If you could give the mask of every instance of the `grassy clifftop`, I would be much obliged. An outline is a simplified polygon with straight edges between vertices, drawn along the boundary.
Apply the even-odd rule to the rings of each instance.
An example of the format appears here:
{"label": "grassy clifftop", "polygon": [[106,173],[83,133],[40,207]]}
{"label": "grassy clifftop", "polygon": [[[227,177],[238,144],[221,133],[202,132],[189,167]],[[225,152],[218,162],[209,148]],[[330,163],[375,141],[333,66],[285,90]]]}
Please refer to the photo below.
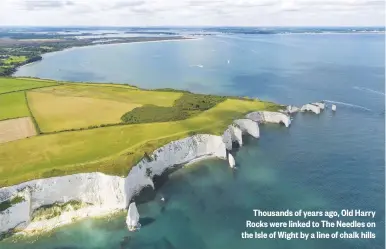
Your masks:
{"label": "grassy clifftop", "polygon": [[[31,82],[31,91],[24,84],[19,91],[26,91],[27,99],[31,112],[43,134],[15,141],[0,144],[0,187],[11,185],[34,179],[78,173],[96,171],[114,175],[125,176],[145,153],[150,153],[159,147],[169,142],[197,133],[221,134],[224,130],[234,119],[239,118],[249,112],[259,110],[276,110],[280,107],[273,103],[254,100],[240,99],[221,96],[200,95],[191,93],[165,90],[156,91],[144,90],[128,86],[101,84],[82,84],[36,81],[32,79],[18,80]],[[11,111],[13,107],[19,114],[13,116],[28,115],[21,107],[23,99],[19,101],[9,101]],[[70,131],[46,134],[44,132],[60,131],[64,129],[78,129],[74,131]],[[50,84],[45,87],[36,89],[37,83]],[[113,124],[114,126],[103,127],[103,124]],[[169,110],[165,112],[156,112],[160,109]],[[0,90],[1,83],[9,79],[0,79]],[[175,110],[174,114],[170,115],[170,110]],[[160,117],[154,119],[154,114]],[[15,90],[15,85],[10,87]],[[7,116],[12,117],[12,113]],[[137,122],[132,120],[141,120]]]}

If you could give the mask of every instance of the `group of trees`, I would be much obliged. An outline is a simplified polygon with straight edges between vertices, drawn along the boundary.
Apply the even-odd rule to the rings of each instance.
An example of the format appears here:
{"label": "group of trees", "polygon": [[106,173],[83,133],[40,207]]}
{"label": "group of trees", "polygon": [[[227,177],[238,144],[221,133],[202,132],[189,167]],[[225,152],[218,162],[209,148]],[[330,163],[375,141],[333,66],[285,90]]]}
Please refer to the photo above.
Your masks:
{"label": "group of trees", "polygon": [[162,122],[182,120],[186,119],[203,111],[207,110],[224,101],[227,98],[222,96],[207,95],[188,93],[184,93],[181,98],[177,99],[172,107],[165,107],[153,105],[145,105],[141,107],[138,107],[129,112],[125,113],[121,118],[124,123],[131,124],[145,123],[156,122]]}

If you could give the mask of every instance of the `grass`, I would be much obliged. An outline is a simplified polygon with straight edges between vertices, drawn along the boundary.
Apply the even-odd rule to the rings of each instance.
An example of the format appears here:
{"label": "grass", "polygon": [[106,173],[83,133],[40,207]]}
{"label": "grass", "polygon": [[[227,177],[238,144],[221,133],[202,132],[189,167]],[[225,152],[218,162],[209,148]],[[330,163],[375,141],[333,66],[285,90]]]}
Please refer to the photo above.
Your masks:
{"label": "grass", "polygon": [[0,120],[10,119],[22,117],[26,117],[30,116],[27,105],[24,95],[24,92],[14,92],[16,93],[12,93],[4,94],[0,95]]}
{"label": "grass", "polygon": [[[11,185],[34,179],[85,172],[93,172],[97,171],[113,175],[125,176],[130,170],[146,152],[150,153],[159,147],[171,141],[185,137],[193,133],[221,134],[224,130],[234,119],[242,117],[248,112],[259,110],[277,110],[278,106],[272,103],[256,101],[249,101],[233,99],[228,99],[212,108],[186,120],[158,123],[152,123],[117,126],[81,131],[60,133],[29,138],[0,145],[0,187]],[[103,90],[96,91],[105,97]],[[165,104],[169,102],[165,100]]]}
{"label": "grass", "polygon": [[6,78],[0,78],[0,94],[4,93],[8,93],[12,92],[38,88],[56,85],[57,83],[50,81],[42,81],[31,79],[26,79]]}
{"label": "grass", "polygon": [[133,103],[142,105],[149,104],[153,104],[153,105],[169,107],[173,106],[175,100],[181,97],[183,93],[177,92],[162,92],[142,90],[131,86],[123,85],[121,86],[105,84],[77,84],[73,83],[71,84],[65,84],[58,86],[46,88],[42,88],[34,91],[45,93],[51,93],[60,96],[85,97],[103,99],[111,100],[128,103]]}
{"label": "grass", "polygon": [[86,128],[103,124],[112,124],[121,123],[121,118],[123,114],[141,106],[150,104],[165,108],[173,106],[173,103],[183,95],[182,93],[172,92],[159,92],[143,90],[130,86],[122,85],[123,86],[104,84],[100,85],[94,84],[77,84],[63,84],[58,86],[41,88],[33,90],[28,92],[28,101],[32,112],[40,128],[43,133],[82,128]]}
{"label": "grass", "polygon": [[26,61],[27,59],[27,57],[25,56],[10,56],[9,58],[5,59],[3,59],[3,63],[7,65],[10,65],[22,63]]}
{"label": "grass", "polygon": [[47,132],[58,131],[67,129],[87,127],[95,125],[113,123],[119,123],[122,114],[135,108],[141,106],[139,104],[96,98],[66,96],[40,92],[34,92],[32,91],[27,94],[30,107],[33,114],[42,132]]}
{"label": "grass", "polygon": [[83,207],[88,205],[76,200],[71,200],[71,201],[64,203],[55,203],[51,205],[48,205],[40,207],[33,212],[32,217],[32,221],[48,220],[61,215],[63,211],[64,212],[74,210],[78,210]]}

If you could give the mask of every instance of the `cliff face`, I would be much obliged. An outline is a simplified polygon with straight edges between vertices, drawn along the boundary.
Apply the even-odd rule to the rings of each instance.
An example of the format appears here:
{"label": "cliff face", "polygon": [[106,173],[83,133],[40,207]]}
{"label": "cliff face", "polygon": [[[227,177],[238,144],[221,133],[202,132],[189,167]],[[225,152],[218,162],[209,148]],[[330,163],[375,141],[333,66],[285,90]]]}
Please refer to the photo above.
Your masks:
{"label": "cliff face", "polygon": [[19,192],[18,195],[20,197],[24,200],[16,204],[2,212],[0,212],[0,234],[9,230],[16,229],[23,229],[27,226],[30,221],[31,203],[31,196],[29,191],[30,190],[26,189]]}
{"label": "cliff face", "polygon": [[242,146],[243,142],[242,141],[242,131],[238,127],[234,125],[229,125],[231,126],[228,126],[227,130],[225,130],[223,134],[222,139],[226,146],[227,151],[228,150],[232,150],[233,146],[233,142],[236,142],[240,145],[238,146]]}
{"label": "cliff face", "polygon": [[253,121],[249,119],[239,119],[234,121],[234,123],[238,125],[243,133],[245,134],[246,133],[256,138],[259,138],[260,136],[260,132],[259,128],[258,123]]}
{"label": "cliff face", "polygon": [[144,158],[134,167],[132,169],[126,179],[125,184],[125,192],[128,197],[127,200],[129,200],[134,196],[139,193],[142,188],[146,186],[153,186],[153,183],[151,179],[153,176],[160,175],[167,169],[174,166],[185,164],[194,160],[207,157],[215,157],[223,159],[226,159],[226,147],[220,136],[208,135],[196,135],[187,138],[172,142],[156,150],[148,159]]}
{"label": "cliff face", "polygon": [[261,111],[257,112],[253,112],[246,115],[246,118],[254,121],[260,123],[275,123],[279,124],[281,123],[285,125],[287,127],[289,127],[291,123],[291,121],[290,117],[285,114],[277,112],[264,111]]}
{"label": "cliff face", "polygon": [[[23,195],[25,201],[19,203],[14,205],[0,213],[0,234],[15,228],[27,231],[44,230],[49,230],[55,227],[72,222],[72,219],[111,213],[115,210],[121,210],[127,208],[131,198],[138,193],[144,187],[149,185],[153,187],[152,177],[163,173],[167,168],[186,163],[195,159],[210,156],[226,159],[226,154],[225,145],[220,136],[206,135],[197,135],[170,143],[160,148],[150,156],[150,160],[144,159],[133,168],[126,178],[114,176],[110,176],[100,173],[79,174],[31,181],[17,185],[0,189],[0,203],[18,195]],[[71,210],[63,212],[61,215],[48,220],[31,221],[34,213],[40,207],[57,203],[66,203],[75,199],[88,205],[78,210]]]}
{"label": "cliff face", "polygon": [[[84,217],[91,216],[98,212],[105,213],[120,209],[125,208],[126,198],[124,191],[124,179],[116,176],[108,176],[101,173],[91,173],[87,174],[79,174],[67,176],[36,180],[5,188],[0,189],[0,203],[22,193],[26,196],[25,201],[12,206],[4,211],[0,213],[0,233],[6,232],[10,229],[17,228],[23,228],[28,231],[33,230],[45,229],[45,226],[50,229],[59,225],[69,223],[73,217]],[[51,225],[45,222],[34,222],[30,223],[33,217],[34,211],[40,207],[50,205],[57,203],[66,203],[73,200],[88,204],[88,207],[80,211],[74,212],[64,220],[59,217],[54,218]]]}

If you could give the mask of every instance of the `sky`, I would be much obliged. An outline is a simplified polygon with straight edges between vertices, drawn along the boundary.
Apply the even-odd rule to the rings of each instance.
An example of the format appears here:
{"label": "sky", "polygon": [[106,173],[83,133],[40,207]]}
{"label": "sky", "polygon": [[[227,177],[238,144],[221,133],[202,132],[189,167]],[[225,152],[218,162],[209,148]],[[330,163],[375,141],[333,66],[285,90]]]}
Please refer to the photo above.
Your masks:
{"label": "sky", "polygon": [[385,0],[0,0],[0,25],[43,26],[385,26]]}

